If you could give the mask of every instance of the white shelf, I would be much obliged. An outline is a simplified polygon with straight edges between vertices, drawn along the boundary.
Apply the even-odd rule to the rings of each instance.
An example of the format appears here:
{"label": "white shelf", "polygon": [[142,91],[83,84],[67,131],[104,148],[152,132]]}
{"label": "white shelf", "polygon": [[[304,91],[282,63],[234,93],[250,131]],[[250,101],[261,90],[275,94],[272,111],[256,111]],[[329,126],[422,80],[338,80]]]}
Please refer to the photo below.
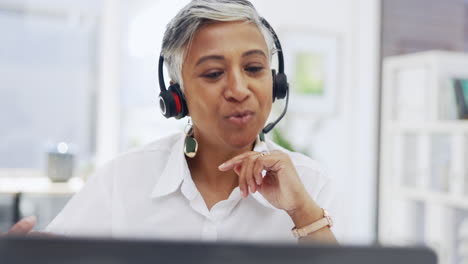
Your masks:
{"label": "white shelf", "polygon": [[434,191],[429,191],[421,188],[419,189],[407,187],[399,187],[396,191],[398,196],[399,194],[403,198],[436,204],[446,205],[446,206],[463,209],[468,209],[468,196],[455,195],[450,193],[445,193]]}
{"label": "white shelf", "polygon": [[447,133],[451,134],[464,133],[468,133],[468,120],[447,120],[449,121],[426,122],[405,122],[391,121],[387,122],[386,127],[393,132],[405,132],[428,133]]}
{"label": "white shelf", "polygon": [[73,194],[79,191],[84,185],[84,181],[80,178],[73,177],[67,182],[52,182],[49,178],[45,177],[0,177],[0,193],[13,194],[17,193],[32,194],[62,195],[68,195]]}
{"label": "white shelf", "polygon": [[463,255],[467,256],[468,242],[460,240],[460,230],[468,229],[468,120],[457,120],[456,102],[452,83],[454,78],[468,78],[468,54],[445,52],[426,52],[417,54],[399,56],[385,59],[383,71],[381,149],[379,219],[379,240],[384,241],[417,241],[434,247],[439,256],[439,264],[453,264]]}

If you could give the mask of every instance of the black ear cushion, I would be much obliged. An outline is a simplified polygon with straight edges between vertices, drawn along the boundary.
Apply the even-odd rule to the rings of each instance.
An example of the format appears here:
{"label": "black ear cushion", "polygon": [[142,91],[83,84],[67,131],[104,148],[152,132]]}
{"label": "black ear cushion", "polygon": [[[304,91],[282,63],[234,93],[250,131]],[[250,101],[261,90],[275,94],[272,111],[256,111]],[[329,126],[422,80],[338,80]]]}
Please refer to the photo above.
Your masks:
{"label": "black ear cushion", "polygon": [[176,114],[175,113],[175,118],[178,119],[185,117],[188,113],[188,106],[187,108],[185,97],[178,83],[177,83],[170,85],[168,89],[172,94],[174,98]]}
{"label": "black ear cushion", "polygon": [[163,115],[167,118],[174,117],[177,113],[177,111],[175,99],[172,93],[172,92],[165,90],[167,91],[164,91],[160,92],[159,99],[160,109]]}
{"label": "black ear cushion", "polygon": [[282,73],[278,73],[276,76],[276,81],[275,86],[276,86],[275,96],[276,99],[282,99],[286,97],[287,92],[289,88],[289,85],[287,81],[287,77],[286,74]]}

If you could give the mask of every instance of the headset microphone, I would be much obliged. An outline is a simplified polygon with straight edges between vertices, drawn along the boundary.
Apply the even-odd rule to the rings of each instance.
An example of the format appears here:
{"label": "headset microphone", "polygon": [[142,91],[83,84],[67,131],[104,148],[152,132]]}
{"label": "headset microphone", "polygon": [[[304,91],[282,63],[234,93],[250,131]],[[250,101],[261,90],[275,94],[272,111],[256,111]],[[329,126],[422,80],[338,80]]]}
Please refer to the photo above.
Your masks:
{"label": "headset microphone", "polygon": [[284,109],[280,116],[273,122],[269,123],[263,128],[262,133],[266,134],[272,130],[279,122],[285,115],[287,111],[289,99],[289,90],[287,90],[286,93],[286,100]]}

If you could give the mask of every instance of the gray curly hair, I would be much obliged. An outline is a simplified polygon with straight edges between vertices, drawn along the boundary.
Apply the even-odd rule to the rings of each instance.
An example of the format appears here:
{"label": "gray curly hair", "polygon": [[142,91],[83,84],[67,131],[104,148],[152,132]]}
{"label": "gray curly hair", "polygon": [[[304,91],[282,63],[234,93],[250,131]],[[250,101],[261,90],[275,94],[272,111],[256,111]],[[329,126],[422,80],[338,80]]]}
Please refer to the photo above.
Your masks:
{"label": "gray curly hair", "polygon": [[234,21],[247,21],[255,24],[260,30],[267,44],[270,60],[276,51],[272,34],[264,25],[261,21],[261,18],[252,4],[246,0],[193,0],[179,11],[177,15],[171,20],[167,26],[163,39],[161,54],[163,57],[171,79],[179,84],[183,90],[182,69],[183,60],[188,47],[198,29],[209,22],[217,21],[221,22]]}

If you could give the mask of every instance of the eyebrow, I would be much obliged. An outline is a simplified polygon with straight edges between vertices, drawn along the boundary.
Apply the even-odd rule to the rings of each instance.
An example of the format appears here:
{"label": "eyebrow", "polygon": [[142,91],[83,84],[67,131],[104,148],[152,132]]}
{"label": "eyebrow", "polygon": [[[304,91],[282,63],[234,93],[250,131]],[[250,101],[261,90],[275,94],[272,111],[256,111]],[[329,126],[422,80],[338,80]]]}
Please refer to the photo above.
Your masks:
{"label": "eyebrow", "polygon": [[206,55],[208,56],[204,56],[199,59],[195,65],[196,66],[197,66],[202,63],[208,60],[224,60],[224,56],[218,55]]}
{"label": "eyebrow", "polygon": [[261,50],[259,49],[256,49],[248,51],[244,53],[243,53],[242,57],[244,57],[252,55],[261,55],[265,57],[266,58],[267,58],[266,54]]}
{"label": "eyebrow", "polygon": [[[195,66],[197,66],[208,60],[224,60],[225,58],[224,56],[220,55],[208,55],[202,57],[196,62]],[[255,50],[250,50],[243,53],[242,56],[242,57],[246,57],[252,55],[260,55],[265,57],[265,58],[267,57],[265,53],[262,50],[258,49],[253,49]]]}

